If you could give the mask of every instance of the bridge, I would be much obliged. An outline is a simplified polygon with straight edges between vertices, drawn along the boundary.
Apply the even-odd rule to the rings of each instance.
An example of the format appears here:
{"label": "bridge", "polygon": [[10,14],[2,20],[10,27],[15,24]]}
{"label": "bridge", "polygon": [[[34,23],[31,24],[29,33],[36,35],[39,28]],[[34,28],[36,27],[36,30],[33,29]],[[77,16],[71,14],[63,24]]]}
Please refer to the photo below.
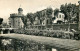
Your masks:
{"label": "bridge", "polygon": [[5,32],[3,31],[7,31],[8,34],[10,34],[10,31],[18,29],[16,28],[0,28],[0,34],[4,34]]}
{"label": "bridge", "polygon": [[53,48],[56,48],[57,50],[58,51],[80,51],[80,40],[76,40],[64,39],[54,38],[50,37],[36,36],[31,35],[19,34],[0,34],[0,38],[4,38],[17,39],[27,41],[33,41],[33,42],[42,44],[50,46]]}

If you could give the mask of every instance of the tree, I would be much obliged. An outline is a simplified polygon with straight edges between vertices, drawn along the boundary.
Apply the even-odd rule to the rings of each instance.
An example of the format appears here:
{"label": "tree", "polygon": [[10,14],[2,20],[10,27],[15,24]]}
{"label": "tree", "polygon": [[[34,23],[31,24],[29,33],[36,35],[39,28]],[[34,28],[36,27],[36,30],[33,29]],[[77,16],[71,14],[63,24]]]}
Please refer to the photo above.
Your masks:
{"label": "tree", "polygon": [[3,18],[0,18],[0,24],[2,24]]}
{"label": "tree", "polygon": [[28,17],[31,23],[31,26],[33,24],[35,15],[32,13],[28,13],[27,15],[27,19]]}
{"label": "tree", "polygon": [[67,17],[67,2],[65,5],[61,5],[60,9],[62,13],[66,14],[65,15],[65,19],[67,19],[68,15]]}
{"label": "tree", "polygon": [[35,14],[38,18],[39,20],[41,17],[41,12],[37,11]]}
{"label": "tree", "polygon": [[44,18],[45,17],[46,9],[39,11],[36,12],[36,17],[37,15],[38,19]]}
{"label": "tree", "polygon": [[54,15],[56,15],[59,11],[60,10],[56,8],[54,11]]}
{"label": "tree", "polygon": [[[65,19],[67,19],[67,21],[69,17],[70,20],[73,20],[73,18],[76,19],[77,19],[77,20],[75,21],[79,22],[77,21],[78,20],[78,11],[79,11],[78,8],[79,7],[75,4],[70,4],[72,3],[67,4],[67,2],[65,5],[61,5],[60,9],[62,13],[63,12],[65,15]],[[76,18],[74,18],[74,17],[75,17]]]}
{"label": "tree", "polygon": [[47,7],[46,12],[47,17],[51,17],[52,13],[53,13],[53,9],[52,8],[48,8]]}
{"label": "tree", "polygon": [[24,24],[24,28],[27,27],[27,18],[28,17],[25,16],[21,17],[21,18]]}

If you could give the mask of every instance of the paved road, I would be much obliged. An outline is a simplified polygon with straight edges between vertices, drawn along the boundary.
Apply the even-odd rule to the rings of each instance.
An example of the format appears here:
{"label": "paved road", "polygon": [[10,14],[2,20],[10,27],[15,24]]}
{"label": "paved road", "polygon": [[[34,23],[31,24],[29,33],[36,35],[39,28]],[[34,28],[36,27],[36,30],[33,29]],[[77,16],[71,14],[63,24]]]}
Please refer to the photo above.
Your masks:
{"label": "paved road", "polygon": [[52,46],[54,48],[60,48],[67,49],[71,50],[80,49],[80,40],[76,40],[64,39],[54,38],[50,37],[36,36],[31,35],[17,34],[0,34],[0,37],[6,37],[15,39],[26,40],[35,42],[47,45]]}

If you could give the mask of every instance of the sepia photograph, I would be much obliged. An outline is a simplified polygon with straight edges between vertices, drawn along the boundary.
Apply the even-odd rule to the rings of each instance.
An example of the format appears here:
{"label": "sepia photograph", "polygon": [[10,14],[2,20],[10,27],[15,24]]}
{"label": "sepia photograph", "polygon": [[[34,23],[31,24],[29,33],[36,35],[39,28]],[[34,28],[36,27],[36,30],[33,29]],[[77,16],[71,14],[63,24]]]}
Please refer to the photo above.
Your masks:
{"label": "sepia photograph", "polygon": [[80,51],[80,0],[0,0],[0,51]]}

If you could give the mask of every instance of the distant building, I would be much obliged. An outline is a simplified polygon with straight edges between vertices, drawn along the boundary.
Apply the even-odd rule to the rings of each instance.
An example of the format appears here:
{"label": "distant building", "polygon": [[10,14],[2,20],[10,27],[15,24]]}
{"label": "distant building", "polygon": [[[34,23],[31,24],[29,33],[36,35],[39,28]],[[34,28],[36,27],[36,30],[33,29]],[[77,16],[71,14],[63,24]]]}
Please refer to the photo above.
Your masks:
{"label": "distant building", "polygon": [[52,22],[53,23],[60,23],[64,22],[65,15],[64,14],[64,13],[59,12],[55,15],[54,15],[53,19],[54,18]]}
{"label": "distant building", "polygon": [[39,21],[38,17],[35,17],[35,20],[33,24],[35,25],[39,25],[40,23],[40,19]]}
{"label": "distant building", "polygon": [[30,25],[31,23],[29,18],[27,18],[27,25]]}
{"label": "distant building", "polygon": [[9,21],[9,23],[10,27],[15,28],[22,28],[24,25],[22,21],[21,17],[24,17],[23,13],[23,9],[21,8],[19,8],[18,11],[18,13],[14,13],[10,14]]}
{"label": "distant building", "polygon": [[44,25],[45,27],[46,23],[46,17],[43,21],[42,19],[42,25]]}

